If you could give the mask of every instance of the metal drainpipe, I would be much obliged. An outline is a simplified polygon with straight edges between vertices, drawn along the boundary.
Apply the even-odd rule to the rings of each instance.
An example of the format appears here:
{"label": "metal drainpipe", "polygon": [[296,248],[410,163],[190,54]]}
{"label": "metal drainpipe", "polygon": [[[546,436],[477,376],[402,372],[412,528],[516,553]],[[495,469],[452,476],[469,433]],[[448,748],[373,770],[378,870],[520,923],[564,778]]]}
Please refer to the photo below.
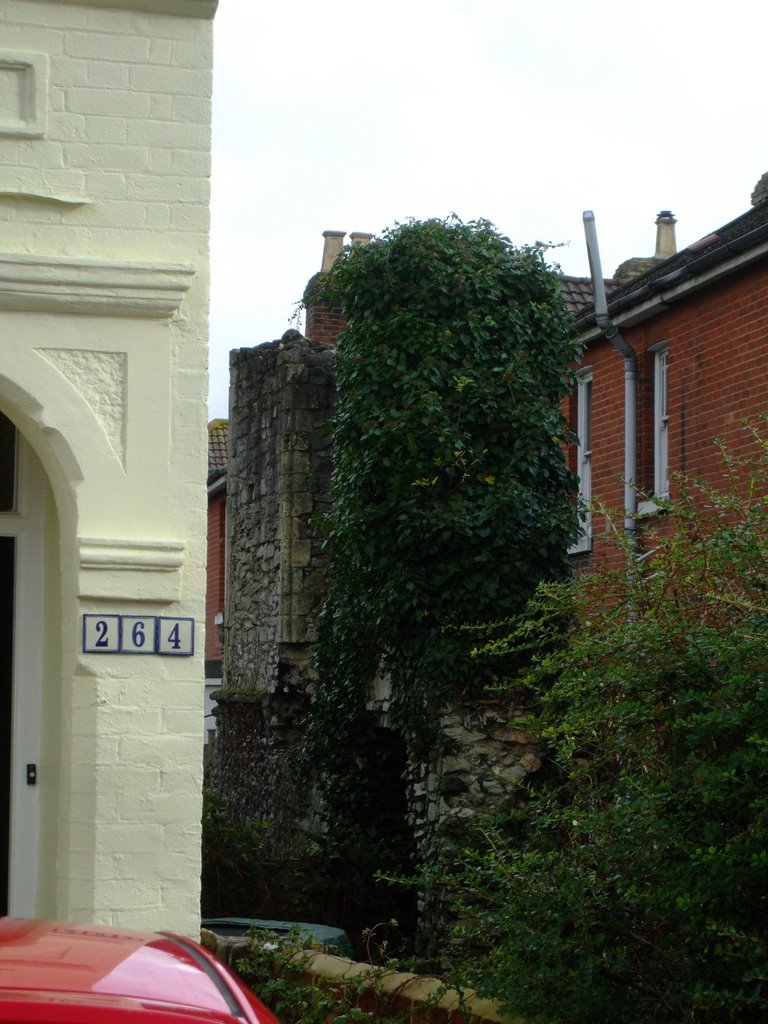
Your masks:
{"label": "metal drainpipe", "polygon": [[594,296],[596,323],[603,335],[624,358],[625,407],[624,440],[624,531],[633,546],[635,542],[637,501],[636,484],[636,458],[637,442],[636,431],[637,409],[637,360],[635,350],[627,343],[609,317],[593,211],[584,211],[583,218]]}

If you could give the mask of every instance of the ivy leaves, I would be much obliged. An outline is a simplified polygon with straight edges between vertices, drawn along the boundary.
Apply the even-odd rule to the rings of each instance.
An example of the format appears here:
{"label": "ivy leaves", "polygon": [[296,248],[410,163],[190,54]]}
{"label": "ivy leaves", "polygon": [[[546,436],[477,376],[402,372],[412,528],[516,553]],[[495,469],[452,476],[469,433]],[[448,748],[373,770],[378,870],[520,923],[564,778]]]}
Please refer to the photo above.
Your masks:
{"label": "ivy leaves", "polygon": [[[573,482],[564,464],[563,449],[567,434],[558,403],[569,384],[568,365],[576,353],[556,281],[537,248],[517,248],[484,220],[466,224],[452,218],[399,224],[366,246],[349,248],[316,286],[323,301],[341,303],[348,321],[337,350],[338,401],[333,432],[336,468],[327,544],[334,576],[320,639],[320,699],[337,708],[342,693],[364,695],[372,679],[347,678],[343,667],[364,661],[386,669],[392,681],[394,707],[404,733],[415,731],[414,707],[419,707],[418,730],[426,735],[452,693],[467,686],[473,673],[457,628],[464,623],[501,618],[520,610],[540,579],[560,576],[566,571],[565,554],[575,526],[572,502]],[[365,644],[365,657],[351,658],[349,647]]]}

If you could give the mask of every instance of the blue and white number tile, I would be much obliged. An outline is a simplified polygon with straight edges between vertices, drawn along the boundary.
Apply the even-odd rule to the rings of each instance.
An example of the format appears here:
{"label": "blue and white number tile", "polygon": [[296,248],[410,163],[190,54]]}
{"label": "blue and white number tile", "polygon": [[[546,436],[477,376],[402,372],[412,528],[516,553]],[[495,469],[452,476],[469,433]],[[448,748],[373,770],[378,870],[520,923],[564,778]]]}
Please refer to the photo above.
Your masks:
{"label": "blue and white number tile", "polygon": [[157,653],[162,655],[191,656],[194,652],[194,618],[180,618],[158,617]]}
{"label": "blue and white number tile", "polygon": [[82,647],[84,653],[155,654],[186,657],[194,655],[194,619],[154,616],[103,614],[84,614],[83,618]]}
{"label": "blue and white number tile", "polygon": [[153,654],[157,652],[157,618],[153,616],[125,616],[121,617],[121,653],[130,654]]}
{"label": "blue and white number tile", "polygon": [[120,615],[110,615],[85,614],[83,618],[83,652],[88,653],[120,653]]}

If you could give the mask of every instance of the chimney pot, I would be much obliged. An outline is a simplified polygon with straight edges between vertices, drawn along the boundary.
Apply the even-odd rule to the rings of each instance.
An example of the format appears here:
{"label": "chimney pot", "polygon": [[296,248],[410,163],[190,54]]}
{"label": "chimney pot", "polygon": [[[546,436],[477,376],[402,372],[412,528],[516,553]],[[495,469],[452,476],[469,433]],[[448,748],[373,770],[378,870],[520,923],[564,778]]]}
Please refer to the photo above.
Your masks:
{"label": "chimney pot", "polygon": [[655,258],[660,259],[665,259],[676,254],[677,250],[675,229],[676,219],[670,210],[662,210],[658,215],[655,223],[657,227]]}
{"label": "chimney pot", "polygon": [[327,230],[323,232],[324,243],[321,267],[321,272],[328,272],[331,268],[337,257],[341,254],[343,246],[343,241],[346,231]]}

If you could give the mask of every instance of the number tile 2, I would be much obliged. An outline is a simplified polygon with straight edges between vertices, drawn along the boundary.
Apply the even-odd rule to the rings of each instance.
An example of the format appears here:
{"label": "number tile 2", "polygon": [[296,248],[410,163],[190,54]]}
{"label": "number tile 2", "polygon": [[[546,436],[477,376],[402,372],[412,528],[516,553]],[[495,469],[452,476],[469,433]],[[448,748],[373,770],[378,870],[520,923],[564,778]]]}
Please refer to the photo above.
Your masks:
{"label": "number tile 2", "polygon": [[83,615],[83,651],[87,653],[120,653],[120,615]]}
{"label": "number tile 2", "polygon": [[135,615],[111,615],[85,614],[83,618],[83,653],[155,654],[186,657],[194,654],[194,619]]}

